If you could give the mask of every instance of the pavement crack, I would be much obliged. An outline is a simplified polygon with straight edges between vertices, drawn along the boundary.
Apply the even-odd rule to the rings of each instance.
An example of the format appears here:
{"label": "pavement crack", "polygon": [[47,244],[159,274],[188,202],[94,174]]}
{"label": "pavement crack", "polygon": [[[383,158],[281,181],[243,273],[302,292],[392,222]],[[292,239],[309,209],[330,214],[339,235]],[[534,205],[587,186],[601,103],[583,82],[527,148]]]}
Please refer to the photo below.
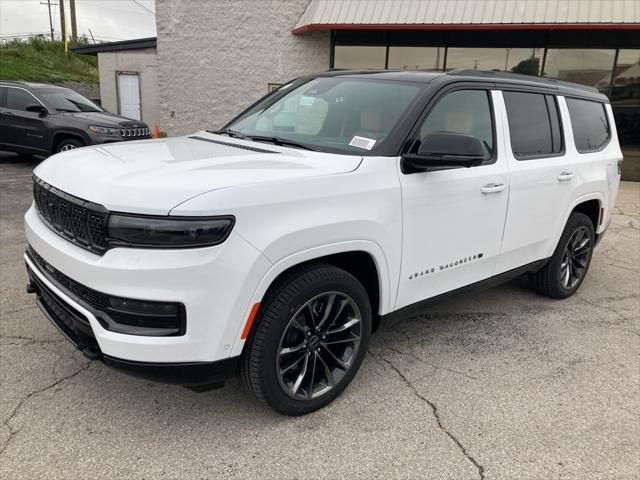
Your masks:
{"label": "pavement crack", "polygon": [[455,444],[468,461],[472,463],[477,470],[481,480],[485,480],[485,469],[467,450],[460,440],[444,426],[440,417],[437,406],[430,400],[422,395],[408,378],[404,375],[400,369],[395,366],[392,362],[385,358],[374,354],[368,349],[368,353],[376,360],[392,369],[417,398],[429,405],[433,413],[435,419],[438,426]]}
{"label": "pavement crack", "polygon": [[434,369],[435,371],[440,370],[459,375],[464,377],[470,380],[478,381],[478,378],[461,371],[444,367],[430,363],[419,357],[411,352],[404,352],[392,346],[387,344],[385,347],[395,353],[402,356],[403,355],[409,356],[419,363],[426,365]]}
{"label": "pavement crack", "polygon": [[3,423],[3,425],[9,430],[9,436],[0,449],[0,456],[4,453],[15,436],[22,430],[22,426],[16,429],[13,429],[10,424],[25,403],[26,402],[33,397],[50,389],[55,387],[61,383],[76,376],[89,368],[91,362],[82,364],[80,368],[74,372],[61,378],[56,380],[47,386],[31,392],[21,400],[18,403]]}
{"label": "pavement crack", "polygon": [[616,315],[623,320],[627,320],[627,317],[617,311],[611,307],[601,304],[599,304],[589,300],[581,295],[577,295],[576,297],[581,300],[581,301],[597,308],[603,310],[607,311]]}

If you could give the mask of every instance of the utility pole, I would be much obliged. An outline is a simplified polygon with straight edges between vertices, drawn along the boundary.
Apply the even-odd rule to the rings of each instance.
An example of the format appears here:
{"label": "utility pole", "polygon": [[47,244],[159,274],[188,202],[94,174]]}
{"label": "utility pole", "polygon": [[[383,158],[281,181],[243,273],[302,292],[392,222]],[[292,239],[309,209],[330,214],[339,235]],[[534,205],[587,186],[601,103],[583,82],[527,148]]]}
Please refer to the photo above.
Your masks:
{"label": "utility pole", "polygon": [[66,20],[64,6],[64,0],[60,0],[59,3],[60,9],[61,31],[62,37],[65,53],[68,51],[67,39],[66,26]]}
{"label": "utility pole", "polygon": [[51,40],[53,43],[54,39],[54,31],[52,18],[51,7],[51,0],[46,0],[46,4],[45,2],[40,2],[41,5],[47,5],[48,7],[49,18],[50,28]]}
{"label": "utility pole", "polygon": [[77,42],[77,28],[76,17],[75,0],[69,0],[70,4],[71,29],[72,35],[72,45],[76,46]]}

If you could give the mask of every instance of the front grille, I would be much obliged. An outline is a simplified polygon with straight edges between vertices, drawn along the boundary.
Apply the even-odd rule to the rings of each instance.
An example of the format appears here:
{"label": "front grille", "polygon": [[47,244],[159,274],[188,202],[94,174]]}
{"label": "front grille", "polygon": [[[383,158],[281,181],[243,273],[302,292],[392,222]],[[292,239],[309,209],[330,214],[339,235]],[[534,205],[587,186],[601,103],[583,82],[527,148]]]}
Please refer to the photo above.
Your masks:
{"label": "front grille", "polygon": [[146,137],[151,135],[150,129],[145,127],[146,128],[119,128],[119,132],[121,136],[129,138],[132,137]]}
{"label": "front grille", "polygon": [[55,232],[79,246],[98,254],[102,254],[107,250],[106,231],[109,212],[103,206],[83,200],[60,190],[42,181],[34,175],[33,180],[33,194],[37,210],[44,222]]}

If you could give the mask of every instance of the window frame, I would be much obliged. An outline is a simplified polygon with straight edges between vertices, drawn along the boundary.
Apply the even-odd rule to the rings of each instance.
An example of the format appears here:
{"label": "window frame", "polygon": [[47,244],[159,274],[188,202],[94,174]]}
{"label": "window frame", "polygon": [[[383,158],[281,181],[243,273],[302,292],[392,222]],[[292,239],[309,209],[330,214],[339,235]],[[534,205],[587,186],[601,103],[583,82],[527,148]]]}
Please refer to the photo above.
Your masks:
{"label": "window frame", "polygon": [[[420,143],[419,133],[424,122],[435,107],[445,96],[456,91],[467,90],[480,90],[485,92],[487,96],[491,118],[493,149],[492,155],[489,159],[485,160],[479,165],[469,168],[476,168],[494,164],[497,162],[499,151],[497,139],[496,117],[495,108],[491,92],[496,89],[494,84],[485,82],[454,82],[447,84],[431,95],[417,117],[415,121],[401,145],[401,149],[398,153],[399,158],[408,153],[415,153],[416,147]],[[435,167],[435,170],[445,170],[463,168],[465,167]]]}
{"label": "window frame", "polygon": [[[569,95],[564,95],[567,108],[569,122],[571,126],[574,147],[579,155],[582,155],[599,152],[607,148],[611,142],[612,138],[612,129],[611,120],[607,111],[606,106],[607,103],[592,99],[588,99],[581,97]],[[607,123],[608,136],[605,142],[597,149],[583,150],[579,150],[577,145],[573,122],[571,118],[571,113],[568,102],[566,100],[575,100],[596,103],[600,105],[605,115]]]}
{"label": "window frame", "polygon": [[[566,155],[566,137],[563,123],[563,119],[558,100],[559,93],[555,91],[518,88],[511,88],[499,87],[505,107],[505,111],[508,129],[509,129],[509,144],[511,148],[511,153],[516,161],[523,161],[536,160],[550,158],[562,157]],[[550,125],[551,128],[551,117],[547,103],[547,98],[552,97],[555,104],[559,127],[561,146],[560,152],[545,154],[537,154],[517,156],[513,149],[511,134],[511,127],[509,123],[509,117],[506,99],[503,93],[506,92],[521,93],[542,95],[544,98]],[[551,141],[553,149],[553,135],[551,132]]]}
{"label": "window frame", "polygon": [[27,110],[16,109],[8,106],[8,90],[12,88],[15,89],[22,90],[29,94],[34,100],[45,108],[49,114],[51,113],[49,108],[41,101],[31,92],[25,88],[19,86],[9,85],[3,85],[7,90],[5,90],[4,99],[4,108],[15,111],[24,112],[28,112]]}

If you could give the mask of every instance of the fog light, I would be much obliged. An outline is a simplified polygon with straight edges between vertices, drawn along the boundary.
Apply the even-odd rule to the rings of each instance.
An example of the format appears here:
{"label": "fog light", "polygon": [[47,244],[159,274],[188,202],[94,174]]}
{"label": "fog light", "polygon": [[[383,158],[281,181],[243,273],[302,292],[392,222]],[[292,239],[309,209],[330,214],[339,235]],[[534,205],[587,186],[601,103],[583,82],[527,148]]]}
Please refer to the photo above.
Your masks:
{"label": "fog light", "polygon": [[186,315],[184,305],[173,302],[143,301],[117,297],[109,297],[107,302],[108,306],[99,314],[98,319],[105,329],[118,333],[146,336],[174,336],[183,335],[186,330]]}

